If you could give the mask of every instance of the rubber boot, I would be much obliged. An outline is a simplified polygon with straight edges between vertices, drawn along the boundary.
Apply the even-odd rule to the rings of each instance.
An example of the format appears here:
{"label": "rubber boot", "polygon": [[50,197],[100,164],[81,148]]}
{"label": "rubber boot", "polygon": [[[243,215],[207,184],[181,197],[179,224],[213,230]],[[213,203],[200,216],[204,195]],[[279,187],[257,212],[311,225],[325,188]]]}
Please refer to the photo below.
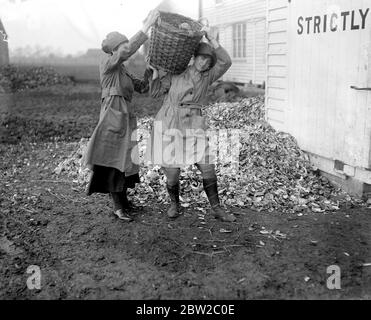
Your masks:
{"label": "rubber boot", "polygon": [[180,212],[179,197],[179,184],[172,186],[167,185],[167,188],[171,202],[170,201],[170,206],[167,212],[168,217],[171,218],[176,218],[178,217]]}
{"label": "rubber boot", "polygon": [[119,219],[124,221],[129,222],[133,221],[133,219],[128,215],[127,210],[122,206],[121,195],[122,197],[121,193],[117,192],[111,192],[110,195],[113,201],[114,209],[114,213]]}
{"label": "rubber boot", "polygon": [[204,189],[205,191],[211,206],[211,212],[217,220],[218,219],[219,219],[224,222],[234,222],[236,219],[234,215],[232,214],[227,214],[225,210],[221,207],[219,199],[218,192],[217,180],[215,179],[204,179],[203,182]]}

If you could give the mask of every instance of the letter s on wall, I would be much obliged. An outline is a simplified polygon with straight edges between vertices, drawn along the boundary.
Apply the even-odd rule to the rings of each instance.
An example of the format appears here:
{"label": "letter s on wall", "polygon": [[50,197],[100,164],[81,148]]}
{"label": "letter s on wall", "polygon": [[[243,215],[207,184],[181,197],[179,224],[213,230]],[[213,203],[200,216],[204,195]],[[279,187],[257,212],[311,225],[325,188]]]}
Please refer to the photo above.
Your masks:
{"label": "letter s on wall", "polygon": [[304,19],[301,15],[298,19],[298,23],[299,29],[297,31],[299,35],[303,34],[303,30],[304,31],[302,23]]}

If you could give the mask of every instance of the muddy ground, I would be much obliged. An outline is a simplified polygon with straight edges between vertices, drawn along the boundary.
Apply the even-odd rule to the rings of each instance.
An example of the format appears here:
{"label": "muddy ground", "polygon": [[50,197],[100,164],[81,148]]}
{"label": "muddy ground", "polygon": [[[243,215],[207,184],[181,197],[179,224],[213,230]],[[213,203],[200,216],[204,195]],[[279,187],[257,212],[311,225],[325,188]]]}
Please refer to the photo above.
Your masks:
{"label": "muddy ground", "polygon": [[[55,176],[53,169],[73,151],[78,140],[91,134],[99,114],[99,89],[94,84],[66,88],[62,87],[1,96],[3,126],[1,130],[0,155],[0,299],[371,299],[371,267],[365,263],[371,263],[371,209],[348,207],[333,213],[291,214],[256,212],[251,210],[230,208],[237,216],[236,223],[220,223],[207,214],[205,225],[199,220],[194,207],[185,208],[181,217],[174,221],[165,217],[166,206],[151,202],[129,225],[114,218],[109,198],[104,195],[86,196],[83,189],[66,176]],[[134,103],[138,106],[138,116],[155,113],[160,102],[136,95]],[[341,290],[329,290],[326,285],[329,275],[325,272],[330,265],[339,265],[341,272]],[[37,265],[41,271],[41,290],[27,289],[27,267]]]}

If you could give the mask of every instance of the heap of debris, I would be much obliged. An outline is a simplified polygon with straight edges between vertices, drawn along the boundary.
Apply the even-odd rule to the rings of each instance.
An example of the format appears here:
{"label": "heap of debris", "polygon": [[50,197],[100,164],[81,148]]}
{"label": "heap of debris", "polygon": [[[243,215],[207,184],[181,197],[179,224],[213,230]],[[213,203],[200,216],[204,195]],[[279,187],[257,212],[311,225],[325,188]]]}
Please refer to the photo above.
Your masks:
{"label": "heap of debris", "polygon": [[63,172],[67,172],[68,176],[72,178],[74,182],[80,185],[86,185],[89,180],[91,171],[87,168],[82,167],[82,158],[88,142],[88,139],[83,138],[77,144],[77,148],[68,158],[64,160],[55,168],[54,173],[59,175]]}
{"label": "heap of debris", "polygon": [[[216,165],[219,184],[219,192],[221,200],[225,205],[240,207],[247,207],[259,211],[263,210],[295,213],[306,212],[322,212],[339,210],[342,203],[352,204],[361,203],[361,200],[354,199],[339,189],[333,187],[327,179],[319,174],[318,170],[312,167],[307,156],[298,146],[294,138],[289,134],[278,132],[264,120],[264,97],[254,97],[234,103],[217,103],[210,106],[206,112],[210,130],[227,129],[227,133],[235,130],[238,134],[238,161],[230,162],[218,161]],[[131,194],[138,203],[145,204],[155,201],[162,203],[169,201],[166,190],[166,179],[159,167],[142,165],[140,174],[141,182]],[[195,166],[191,166],[181,171],[181,194],[182,206],[202,205],[207,203],[207,198],[202,186],[202,179],[200,173]],[[55,173],[59,174],[64,171],[80,184],[86,184],[89,178],[88,171],[81,168],[80,161],[88,140],[82,140],[76,152],[58,166]],[[145,155],[146,141],[152,118],[139,119],[139,132],[138,136],[140,156]],[[229,150],[237,145],[231,145],[230,139],[219,139],[219,150]]]}

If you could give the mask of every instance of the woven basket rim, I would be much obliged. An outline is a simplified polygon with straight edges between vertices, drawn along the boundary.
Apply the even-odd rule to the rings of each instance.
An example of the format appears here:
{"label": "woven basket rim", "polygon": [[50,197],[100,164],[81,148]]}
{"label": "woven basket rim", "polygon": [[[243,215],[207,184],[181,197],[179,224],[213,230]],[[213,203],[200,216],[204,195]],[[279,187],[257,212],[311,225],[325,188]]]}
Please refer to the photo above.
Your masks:
{"label": "woven basket rim", "polygon": [[160,24],[155,24],[157,25],[153,26],[159,30],[164,30],[164,31],[172,34],[188,36],[189,37],[199,37],[204,35],[205,34],[203,31],[199,31],[202,29],[202,24],[188,17],[179,14],[168,12],[160,11],[160,17],[165,15],[169,15],[183,19],[186,23],[191,22],[192,26],[195,25],[199,26],[199,30],[192,30],[182,29],[178,28],[167,22],[163,20],[161,20]]}

